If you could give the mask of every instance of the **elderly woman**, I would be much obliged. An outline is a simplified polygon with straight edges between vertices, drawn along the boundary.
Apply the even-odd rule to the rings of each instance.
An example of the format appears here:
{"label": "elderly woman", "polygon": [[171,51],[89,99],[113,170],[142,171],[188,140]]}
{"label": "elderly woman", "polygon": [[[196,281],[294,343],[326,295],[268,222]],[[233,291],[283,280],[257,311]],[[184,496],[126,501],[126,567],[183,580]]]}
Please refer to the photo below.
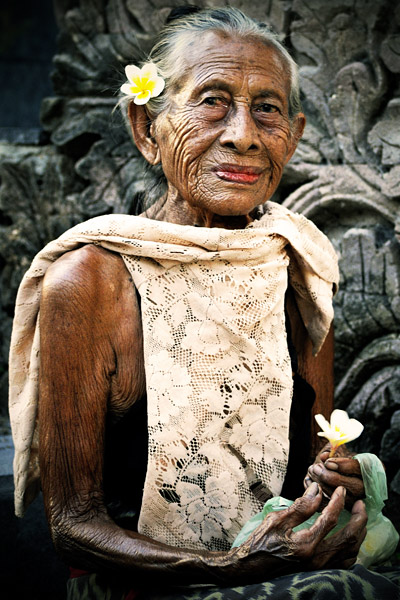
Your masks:
{"label": "elderly woman", "polygon": [[[135,143],[151,165],[161,165],[167,184],[166,192],[140,217],[121,215],[99,217],[70,230],[38,254],[21,287],[18,297],[11,356],[12,397],[11,412],[15,440],[16,508],[20,515],[38,487],[39,470],[48,520],[56,549],[77,576],[69,582],[69,598],[186,597],[215,597],[215,586],[228,596],[287,598],[290,586],[309,590],[310,571],[335,567],[340,571],[318,573],[317,581],[334,578],[334,598],[351,588],[352,598],[398,588],[388,580],[365,570],[349,571],[364,538],[367,519],[358,463],[346,457],[310,468],[307,491],[289,509],[271,514],[237,549],[230,546],[245,522],[261,509],[266,499],[280,494],[289,465],[289,418],[292,399],[294,362],[289,357],[285,317],[285,295],[289,284],[316,351],[322,346],[332,318],[331,297],[337,278],[336,257],[327,239],[309,221],[269,201],[303,132],[306,117],[300,112],[296,66],[268,28],[229,8],[201,11],[194,9],[173,12],[143,71],[129,66],[126,108]],[[352,515],[346,527],[327,538],[344,506],[347,488]],[[312,528],[294,532],[293,528],[313,515],[321,506],[323,492],[331,498]],[[39,386],[38,419],[36,412],[36,391]]]}

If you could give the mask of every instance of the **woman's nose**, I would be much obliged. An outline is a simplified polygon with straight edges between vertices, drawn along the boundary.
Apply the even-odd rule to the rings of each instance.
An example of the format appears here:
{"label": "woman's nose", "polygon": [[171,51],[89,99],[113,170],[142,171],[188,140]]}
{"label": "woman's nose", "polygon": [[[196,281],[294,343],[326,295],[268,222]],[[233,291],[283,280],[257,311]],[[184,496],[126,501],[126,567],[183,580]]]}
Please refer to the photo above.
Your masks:
{"label": "woman's nose", "polygon": [[260,146],[257,126],[252,116],[250,107],[246,106],[240,106],[231,111],[226,120],[226,127],[220,138],[220,143],[224,146],[235,150],[241,153],[245,153],[251,150],[258,150]]}

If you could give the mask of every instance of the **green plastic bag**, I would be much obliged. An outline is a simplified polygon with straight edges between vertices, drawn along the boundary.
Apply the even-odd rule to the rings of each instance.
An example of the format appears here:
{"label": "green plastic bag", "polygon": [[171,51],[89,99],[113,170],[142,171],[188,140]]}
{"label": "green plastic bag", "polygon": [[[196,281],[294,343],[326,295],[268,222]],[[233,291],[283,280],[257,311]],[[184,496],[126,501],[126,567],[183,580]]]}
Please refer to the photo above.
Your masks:
{"label": "green plastic bag", "polygon": [[[381,511],[387,498],[387,488],[386,475],[382,464],[378,457],[368,452],[354,456],[360,465],[366,496],[364,500],[368,516],[367,535],[358,553],[356,562],[367,567],[384,563],[391,557],[397,546],[399,539],[399,535],[390,520],[383,515]],[[243,527],[231,546],[236,547],[243,543],[254,530],[270,512],[285,510],[294,503],[290,500],[280,497],[274,497],[267,501],[262,511],[250,519]],[[336,526],[327,536],[332,535],[347,524],[351,515],[347,510],[343,510],[340,515]],[[320,513],[315,513],[311,518],[294,528],[295,531],[310,527],[318,517]]]}

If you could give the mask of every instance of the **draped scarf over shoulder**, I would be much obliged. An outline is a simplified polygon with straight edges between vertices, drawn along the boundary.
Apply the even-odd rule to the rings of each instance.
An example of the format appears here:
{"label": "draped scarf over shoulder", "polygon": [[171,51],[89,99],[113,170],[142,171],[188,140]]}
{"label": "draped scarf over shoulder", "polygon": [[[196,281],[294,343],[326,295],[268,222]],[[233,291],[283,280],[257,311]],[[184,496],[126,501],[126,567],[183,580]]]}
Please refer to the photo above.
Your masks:
{"label": "draped scarf over shoulder", "polygon": [[39,478],[37,424],[39,349],[40,336],[38,318],[43,278],[49,265],[64,253],[85,244],[96,244],[120,254],[141,296],[149,428],[148,464],[139,527],[141,533],[171,545],[220,550],[228,548],[245,521],[258,511],[266,497],[279,494],[285,473],[288,454],[288,426],[292,389],[291,368],[286,339],[284,312],[284,298],[289,278],[298,306],[316,353],[322,345],[332,320],[332,292],[338,281],[337,257],[329,241],[309,220],[269,201],[264,217],[243,230],[209,229],[178,225],[125,215],[113,215],[95,218],[71,229],[45,247],[34,259],[22,282],[18,293],[10,353],[10,414],[15,447],[14,471],[16,513],[21,516],[33,495]]}

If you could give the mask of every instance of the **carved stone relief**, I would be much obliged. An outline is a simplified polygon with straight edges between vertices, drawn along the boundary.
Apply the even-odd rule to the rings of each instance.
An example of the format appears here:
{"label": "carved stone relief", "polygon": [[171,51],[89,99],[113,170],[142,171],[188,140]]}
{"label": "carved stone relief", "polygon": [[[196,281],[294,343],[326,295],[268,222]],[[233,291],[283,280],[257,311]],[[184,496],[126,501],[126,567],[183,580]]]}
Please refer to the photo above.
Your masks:
{"label": "carved stone relief", "polygon": [[[357,445],[357,450],[376,452],[385,461],[390,485],[389,512],[400,530],[400,464],[400,82],[400,5],[389,0],[259,0],[239,1],[230,2],[252,16],[270,23],[278,31],[299,64],[303,106],[308,119],[304,137],[287,169],[274,199],[312,219],[332,240],[340,256],[341,286],[335,300],[336,378],[336,403],[367,425]],[[60,28],[59,49],[54,59],[53,83],[55,96],[43,100],[41,116],[43,127],[50,137],[47,146],[0,147],[0,225],[1,307],[4,337],[1,348],[1,369],[5,370],[13,304],[18,283],[34,254],[48,241],[79,220],[108,212],[135,212],[142,192],[149,185],[143,161],[133,145],[118,111],[113,112],[125,65],[142,57],[149,50],[154,35],[172,7],[182,3],[178,0],[55,0],[56,14]],[[209,1],[198,5],[220,5],[224,3]]]}

